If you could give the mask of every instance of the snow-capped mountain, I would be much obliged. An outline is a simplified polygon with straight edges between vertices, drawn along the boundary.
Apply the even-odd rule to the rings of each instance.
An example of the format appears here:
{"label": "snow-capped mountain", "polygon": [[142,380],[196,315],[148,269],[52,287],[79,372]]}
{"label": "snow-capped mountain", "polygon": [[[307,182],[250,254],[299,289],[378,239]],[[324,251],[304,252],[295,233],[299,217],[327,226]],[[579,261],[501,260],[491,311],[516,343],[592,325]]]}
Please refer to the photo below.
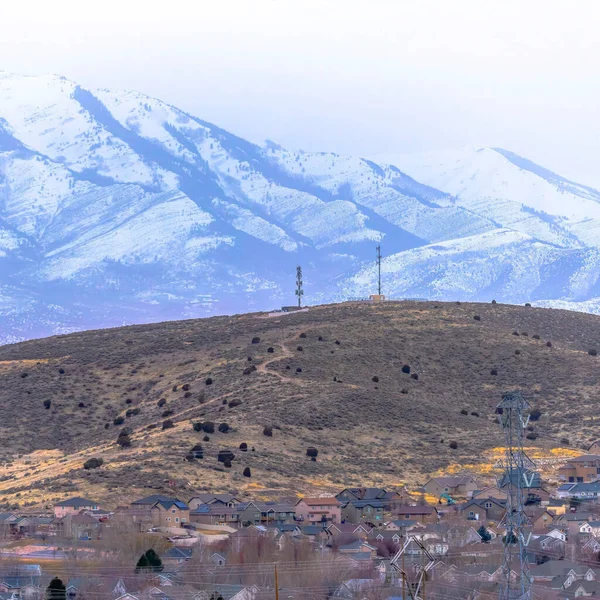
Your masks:
{"label": "snow-capped mountain", "polygon": [[0,73],[0,342],[83,328],[270,308],[293,302],[295,265],[304,265],[306,301],[312,302],[361,297],[374,291],[374,246],[380,241],[386,256],[382,269],[387,296],[421,296],[443,299],[481,299],[582,302],[588,311],[597,295],[600,272],[600,192],[566,180],[505,150],[483,148],[439,156],[395,156],[371,159],[287,150],[271,142],[258,146],[151,97],[132,91],[88,90],[59,76],[29,77]]}

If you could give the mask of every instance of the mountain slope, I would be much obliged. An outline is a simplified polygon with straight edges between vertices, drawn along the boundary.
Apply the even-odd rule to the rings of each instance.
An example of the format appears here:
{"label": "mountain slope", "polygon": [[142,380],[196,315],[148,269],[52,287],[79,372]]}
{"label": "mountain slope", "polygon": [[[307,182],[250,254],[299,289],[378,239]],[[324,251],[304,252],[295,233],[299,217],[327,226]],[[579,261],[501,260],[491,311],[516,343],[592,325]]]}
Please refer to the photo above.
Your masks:
{"label": "mountain slope", "polygon": [[[414,489],[438,469],[493,476],[494,448],[502,445],[502,431],[493,414],[503,391],[521,388],[543,417],[532,424],[530,456],[554,455],[554,461],[575,449],[598,437],[595,425],[600,358],[589,354],[600,338],[600,317],[574,312],[503,305],[411,302],[353,303],[316,307],[300,313],[267,315],[262,313],[92,331],[25,342],[0,348],[0,403],[4,409],[0,427],[0,504],[53,502],[68,495],[92,496],[112,507],[146,494],[142,488],[170,490],[185,497],[193,491],[238,489],[256,495],[271,489],[280,494],[326,491],[348,485],[397,485],[404,482]],[[115,443],[123,427],[130,427],[131,448],[121,448]],[[81,465],[94,455],[105,460],[103,468],[87,472]],[[216,460],[220,450],[230,450],[236,455],[231,469]],[[205,458],[189,462],[185,457],[194,445],[202,444]],[[214,432],[195,431],[192,423],[215,423]],[[305,456],[308,446],[319,450],[316,463]],[[246,466],[251,467],[251,479],[240,476]],[[223,422],[231,428],[226,434],[217,429]],[[264,427],[273,427],[272,436],[263,435]],[[250,450],[246,453],[238,447],[245,442]]]}
{"label": "mountain slope", "polygon": [[29,77],[0,73],[0,307],[0,343],[78,329],[278,307],[292,301],[296,265],[303,264],[306,301],[318,302],[366,296],[374,290],[373,247],[381,242],[384,252],[384,287],[388,296],[475,299],[497,298],[505,301],[582,302],[586,309],[599,294],[600,192],[562,178],[507,151],[495,149],[468,149],[458,158],[386,157],[375,162],[363,158],[288,150],[270,141],[260,147],[165,103],[134,91],[88,90],[59,76]]}

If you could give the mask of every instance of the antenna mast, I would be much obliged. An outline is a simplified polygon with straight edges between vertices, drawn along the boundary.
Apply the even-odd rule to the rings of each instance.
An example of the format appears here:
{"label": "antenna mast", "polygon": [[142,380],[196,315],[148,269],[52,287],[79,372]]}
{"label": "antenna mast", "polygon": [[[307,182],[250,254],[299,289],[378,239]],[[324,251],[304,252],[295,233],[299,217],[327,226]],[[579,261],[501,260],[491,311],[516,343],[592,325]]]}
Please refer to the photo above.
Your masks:
{"label": "antenna mast", "polygon": [[381,296],[381,260],[382,258],[381,253],[381,249],[380,245],[377,245],[376,250],[377,255],[378,271],[378,295]]}
{"label": "antenna mast", "polygon": [[523,398],[522,392],[504,392],[501,403],[497,407],[498,417],[505,434],[505,453],[503,482],[507,492],[507,501],[505,521],[506,535],[503,541],[504,547],[501,579],[498,600],[531,600],[531,581],[527,556],[527,548],[531,536],[525,537],[526,517],[524,509],[525,505],[525,490],[530,487],[534,474],[528,472],[528,466],[534,464],[526,456],[523,450],[523,435],[529,421],[529,415],[525,416],[531,405]]}
{"label": "antenna mast", "polygon": [[302,270],[301,266],[297,266],[296,273],[296,289],[295,294],[298,298],[298,307],[301,308],[301,299],[304,294],[303,287]]}

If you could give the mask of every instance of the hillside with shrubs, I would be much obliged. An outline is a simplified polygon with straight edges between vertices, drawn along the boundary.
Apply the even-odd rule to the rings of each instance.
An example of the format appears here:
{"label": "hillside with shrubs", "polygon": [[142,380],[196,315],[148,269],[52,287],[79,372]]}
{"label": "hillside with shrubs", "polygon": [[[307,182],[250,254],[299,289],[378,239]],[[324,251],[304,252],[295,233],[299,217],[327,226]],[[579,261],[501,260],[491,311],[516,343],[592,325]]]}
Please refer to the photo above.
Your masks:
{"label": "hillside with shrubs", "polygon": [[0,347],[0,437],[0,506],[40,505],[78,492],[116,506],[145,490],[175,490],[179,495],[205,490],[234,490],[267,496],[330,490],[348,485],[407,485],[414,488],[432,473],[456,470],[502,445],[502,433],[494,414],[503,391],[522,389],[532,406],[531,421],[526,433],[528,445],[541,450],[582,448],[595,438],[599,372],[600,318],[589,314],[493,303],[388,302],[379,304],[349,303],[311,308],[306,312],[238,315],[76,333]]}

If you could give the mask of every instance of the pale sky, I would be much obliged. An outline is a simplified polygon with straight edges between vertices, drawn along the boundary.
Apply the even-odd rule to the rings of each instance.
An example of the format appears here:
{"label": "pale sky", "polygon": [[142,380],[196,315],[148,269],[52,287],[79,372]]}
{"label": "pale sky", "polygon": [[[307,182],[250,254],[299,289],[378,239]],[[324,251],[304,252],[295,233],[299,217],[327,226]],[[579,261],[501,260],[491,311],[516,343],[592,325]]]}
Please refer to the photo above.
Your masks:
{"label": "pale sky", "polygon": [[2,1],[0,10],[0,69],[25,74],[58,73],[87,87],[132,88],[157,97],[255,142],[268,138],[290,147],[369,156],[380,153],[402,153],[456,147],[469,144],[505,147],[567,177],[600,188],[600,2],[596,0],[472,0],[364,0],[259,0],[169,1],[107,0],[101,2],[61,0]]}

